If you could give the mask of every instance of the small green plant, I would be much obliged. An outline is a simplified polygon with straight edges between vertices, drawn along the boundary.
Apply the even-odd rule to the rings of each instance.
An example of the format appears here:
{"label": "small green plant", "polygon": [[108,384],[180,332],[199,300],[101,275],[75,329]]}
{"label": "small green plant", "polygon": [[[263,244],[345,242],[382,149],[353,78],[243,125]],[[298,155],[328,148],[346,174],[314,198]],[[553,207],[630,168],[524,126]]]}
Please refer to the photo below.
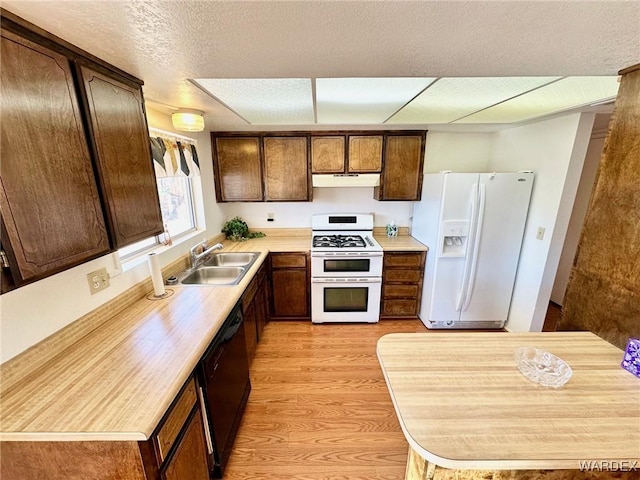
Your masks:
{"label": "small green plant", "polygon": [[226,236],[227,239],[234,241],[245,241],[249,239],[265,237],[265,234],[261,232],[250,232],[247,223],[240,217],[236,216],[224,224],[222,231]]}

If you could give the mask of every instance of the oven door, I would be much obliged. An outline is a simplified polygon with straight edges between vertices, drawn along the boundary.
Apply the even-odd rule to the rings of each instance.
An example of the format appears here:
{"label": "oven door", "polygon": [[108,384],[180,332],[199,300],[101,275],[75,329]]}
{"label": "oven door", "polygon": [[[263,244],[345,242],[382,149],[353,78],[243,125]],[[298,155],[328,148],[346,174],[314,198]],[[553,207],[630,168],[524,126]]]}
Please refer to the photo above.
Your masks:
{"label": "oven door", "polygon": [[383,260],[382,252],[369,252],[365,253],[361,252],[322,252],[317,254],[312,253],[311,264],[311,277],[318,277],[381,277]]}
{"label": "oven door", "polygon": [[381,278],[357,277],[353,278],[313,278],[311,286],[312,316],[312,323],[318,323],[365,322],[370,323],[375,323],[379,321],[381,286]]}

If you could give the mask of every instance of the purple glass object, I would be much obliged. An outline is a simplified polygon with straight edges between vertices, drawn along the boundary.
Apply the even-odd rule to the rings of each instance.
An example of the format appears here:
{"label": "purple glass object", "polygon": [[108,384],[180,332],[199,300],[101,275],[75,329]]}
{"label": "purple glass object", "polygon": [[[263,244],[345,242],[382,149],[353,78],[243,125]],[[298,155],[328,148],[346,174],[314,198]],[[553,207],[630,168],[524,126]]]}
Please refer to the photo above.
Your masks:
{"label": "purple glass object", "polygon": [[623,368],[636,376],[640,378],[640,338],[629,338],[621,365]]}

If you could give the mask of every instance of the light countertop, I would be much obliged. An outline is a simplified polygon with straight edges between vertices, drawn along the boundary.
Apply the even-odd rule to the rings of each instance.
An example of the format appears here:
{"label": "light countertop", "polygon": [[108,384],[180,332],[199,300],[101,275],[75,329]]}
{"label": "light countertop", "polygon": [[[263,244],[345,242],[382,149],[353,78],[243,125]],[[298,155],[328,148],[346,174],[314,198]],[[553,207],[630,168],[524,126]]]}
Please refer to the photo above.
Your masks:
{"label": "light countertop", "polygon": [[[0,387],[0,440],[40,441],[45,440],[147,440],[154,430],[230,312],[270,252],[309,252],[311,235],[295,236],[273,236],[241,242],[224,242],[224,251],[254,251],[262,253],[238,286],[167,287],[174,295],[162,300],[139,299],[119,313],[91,330],[79,341],[60,349],[45,366],[35,369],[18,357],[0,366],[3,381]],[[410,238],[383,243],[384,249],[424,249],[423,245]],[[66,343],[53,341],[51,349]]]}
{"label": "light countertop", "polygon": [[[509,333],[443,333],[423,334],[389,334],[378,340],[378,356],[401,427],[412,449],[429,462],[448,469],[580,469],[579,461],[587,460],[638,461],[640,456],[640,380],[620,367],[623,354],[621,350],[589,332]],[[540,386],[525,378],[516,367],[513,350],[520,346],[532,346],[551,352],[568,363],[574,372],[571,379],[560,389]]]}

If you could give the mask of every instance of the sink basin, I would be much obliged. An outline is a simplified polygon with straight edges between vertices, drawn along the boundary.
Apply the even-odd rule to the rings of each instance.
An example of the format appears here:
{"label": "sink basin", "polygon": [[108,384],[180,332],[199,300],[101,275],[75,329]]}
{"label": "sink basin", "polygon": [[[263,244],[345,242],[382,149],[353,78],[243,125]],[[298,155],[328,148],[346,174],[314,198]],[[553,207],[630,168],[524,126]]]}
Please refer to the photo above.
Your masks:
{"label": "sink basin", "polygon": [[219,252],[221,253],[212,254],[208,260],[196,268],[187,270],[178,276],[178,284],[186,286],[206,286],[217,285],[224,286],[237,285],[260,255],[258,252]]}
{"label": "sink basin", "polygon": [[242,267],[201,266],[194,270],[188,272],[178,283],[185,285],[236,285],[244,275],[246,269]]}
{"label": "sink basin", "polygon": [[214,255],[203,264],[209,266],[245,267],[253,263],[259,254],[248,252],[222,252]]}

